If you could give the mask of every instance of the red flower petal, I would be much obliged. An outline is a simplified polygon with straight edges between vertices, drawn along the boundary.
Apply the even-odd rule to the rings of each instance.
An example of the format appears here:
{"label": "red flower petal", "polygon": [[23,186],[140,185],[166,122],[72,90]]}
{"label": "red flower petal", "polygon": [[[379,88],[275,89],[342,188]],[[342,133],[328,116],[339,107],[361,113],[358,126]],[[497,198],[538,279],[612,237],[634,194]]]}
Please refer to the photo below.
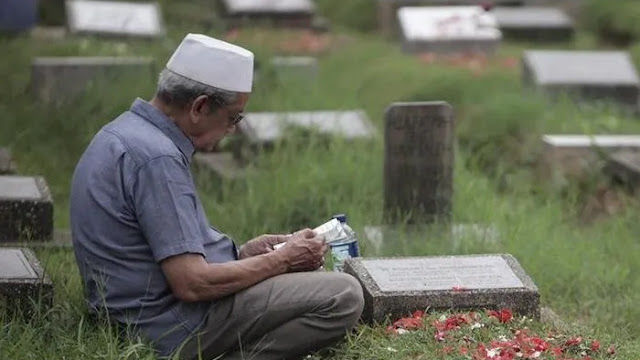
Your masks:
{"label": "red flower petal", "polygon": [[594,339],[591,343],[590,347],[592,351],[596,352],[599,351],[600,347],[600,345],[599,341],[595,340]]}

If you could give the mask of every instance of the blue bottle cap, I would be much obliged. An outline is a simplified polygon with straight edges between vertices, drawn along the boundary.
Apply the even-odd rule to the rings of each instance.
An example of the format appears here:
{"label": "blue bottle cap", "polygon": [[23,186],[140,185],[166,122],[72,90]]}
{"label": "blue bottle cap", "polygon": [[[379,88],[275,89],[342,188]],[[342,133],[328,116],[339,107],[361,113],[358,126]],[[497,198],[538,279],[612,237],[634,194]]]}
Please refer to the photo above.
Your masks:
{"label": "blue bottle cap", "polygon": [[332,215],[332,219],[336,219],[342,223],[346,223],[347,222],[347,218],[346,214],[337,214],[333,216]]}

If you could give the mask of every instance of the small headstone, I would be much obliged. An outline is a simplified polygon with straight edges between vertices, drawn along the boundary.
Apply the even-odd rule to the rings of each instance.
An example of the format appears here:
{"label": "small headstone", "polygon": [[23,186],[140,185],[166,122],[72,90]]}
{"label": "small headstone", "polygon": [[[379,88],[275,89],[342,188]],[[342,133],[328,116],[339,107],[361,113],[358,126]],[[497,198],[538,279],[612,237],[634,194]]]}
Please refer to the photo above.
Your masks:
{"label": "small headstone", "polygon": [[542,165],[541,171],[543,177],[550,178],[562,176],[564,178],[578,178],[598,167],[595,165],[598,160],[603,160],[607,155],[617,151],[630,150],[640,150],[640,135],[597,135],[593,136],[585,135],[544,135],[542,139],[543,144]]}
{"label": "small headstone", "polygon": [[350,258],[345,265],[345,272],[355,276],[364,288],[365,305],[362,317],[364,321],[382,323],[388,318],[393,319],[406,316],[414,310],[429,310],[492,309],[508,308],[518,314],[539,319],[540,313],[538,289],[513,256],[506,254],[493,255],[387,258]]}
{"label": "small headstone", "polygon": [[0,175],[12,174],[15,173],[15,165],[12,159],[11,153],[9,149],[5,148],[0,148]]}
{"label": "small headstone", "polygon": [[640,188],[640,149],[633,151],[629,151],[629,150],[613,153],[609,159],[605,168],[605,172],[616,180],[626,185],[635,192]]}
{"label": "small headstone", "polygon": [[276,142],[282,138],[287,128],[297,127],[317,131],[323,134],[341,136],[347,139],[372,138],[375,134],[375,128],[371,123],[364,111],[360,110],[352,110],[350,111],[323,111],[301,112],[271,113],[267,112],[259,113],[248,113],[243,121],[238,124],[240,133],[247,138],[250,143],[256,145],[260,144],[267,145]]}
{"label": "small headstone", "polygon": [[[445,102],[418,102],[416,103],[394,103],[388,107],[385,113],[384,201],[385,219],[393,223],[406,220],[409,224],[428,223],[440,220],[448,221],[452,211],[454,153],[453,148],[454,124],[452,107]],[[403,218],[406,214],[410,215],[408,219]]]}
{"label": "small headstone", "polygon": [[245,171],[239,163],[230,152],[210,152],[208,153],[197,153],[194,157],[195,163],[199,166],[211,171],[220,178],[224,180],[235,180],[244,177]]}
{"label": "small headstone", "polygon": [[70,33],[142,37],[150,38],[163,36],[165,32],[159,5],[155,3],[109,1],[79,0],[67,0],[66,4],[68,23]]}
{"label": "small headstone", "polygon": [[26,248],[4,248],[0,250],[0,302],[4,301],[8,306],[8,310],[16,310],[28,312],[32,309],[32,302],[38,302],[47,307],[52,305],[54,289],[53,284],[42,268],[32,251]]}
{"label": "small headstone", "polygon": [[32,63],[31,90],[39,100],[45,103],[60,103],[71,99],[86,90],[89,85],[98,80],[105,80],[114,79],[126,76],[130,79],[151,79],[156,76],[153,59],[141,57],[47,57],[34,59]]}
{"label": "small headstone", "polygon": [[499,27],[505,37],[529,41],[567,41],[572,38],[574,31],[573,21],[560,9],[549,7],[498,7],[491,10],[491,12],[495,17]]}
{"label": "small headstone", "polygon": [[408,52],[417,53],[424,52],[444,54],[463,53],[494,53],[498,48],[502,38],[501,32],[498,28],[496,20],[491,12],[487,12],[481,6],[464,6],[430,7],[401,7],[397,13],[403,40],[403,49]]}
{"label": "small headstone", "polygon": [[635,110],[638,106],[638,99],[640,95],[640,81],[635,67],[628,53],[621,51],[574,51],[552,50],[532,50],[525,51],[522,59],[523,73],[523,83],[528,86],[554,96],[564,93],[580,98],[592,100],[611,100],[630,107]]}
{"label": "small headstone", "polygon": [[[468,5],[482,6],[488,3],[486,0],[377,0],[378,23],[381,31],[385,36],[391,36],[397,26],[396,19],[397,10],[401,7],[414,6],[453,6]],[[518,6],[523,5],[524,0],[495,0],[489,2],[492,4],[502,6]]]}
{"label": "small headstone", "polygon": [[50,240],[53,232],[53,201],[44,178],[38,177],[8,176],[0,176],[0,242],[36,241],[41,240]]}
{"label": "small headstone", "polygon": [[288,57],[277,57],[273,58],[271,63],[279,79],[283,80],[292,79],[300,79],[310,81],[310,82],[315,80],[318,72],[318,63],[316,59],[312,57],[296,56],[292,56]]}
{"label": "small headstone", "polygon": [[311,0],[222,0],[224,10],[229,21],[233,24],[240,24],[245,23],[254,24],[257,22],[267,22],[274,25],[293,27],[312,27],[315,13],[315,3]]}

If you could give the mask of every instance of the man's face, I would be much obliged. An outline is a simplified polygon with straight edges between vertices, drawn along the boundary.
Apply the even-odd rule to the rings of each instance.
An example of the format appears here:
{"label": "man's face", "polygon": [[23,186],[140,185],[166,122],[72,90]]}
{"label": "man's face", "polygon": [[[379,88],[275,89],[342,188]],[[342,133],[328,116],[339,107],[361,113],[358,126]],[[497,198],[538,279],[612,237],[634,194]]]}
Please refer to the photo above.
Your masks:
{"label": "man's face", "polygon": [[191,133],[191,137],[195,148],[200,151],[212,151],[216,144],[220,142],[225,136],[234,132],[240,115],[244,112],[244,109],[249,98],[249,94],[241,93],[237,95],[235,103],[221,107],[214,111],[210,111],[207,102],[207,97],[203,96],[196,99],[192,105],[190,112],[191,121],[193,126]]}

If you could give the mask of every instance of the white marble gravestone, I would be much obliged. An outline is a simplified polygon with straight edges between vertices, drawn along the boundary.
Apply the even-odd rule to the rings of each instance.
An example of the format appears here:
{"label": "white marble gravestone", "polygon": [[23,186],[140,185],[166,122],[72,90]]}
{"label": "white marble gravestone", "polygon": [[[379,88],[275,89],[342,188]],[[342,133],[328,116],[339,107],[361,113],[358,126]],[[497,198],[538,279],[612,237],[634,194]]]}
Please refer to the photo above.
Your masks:
{"label": "white marble gravestone", "polygon": [[227,12],[231,14],[254,13],[313,13],[315,10],[315,3],[311,0],[223,0]]}
{"label": "white marble gravestone", "polygon": [[38,275],[29,263],[23,252],[19,249],[6,249],[0,251],[0,279],[37,279]]}
{"label": "white marble gravestone", "polygon": [[160,8],[157,3],[81,0],[67,0],[66,5],[69,29],[71,33],[95,34],[144,37],[161,37],[165,32]]}
{"label": "white marble gravestone", "polygon": [[362,284],[365,296],[364,320],[382,322],[388,317],[396,318],[418,310],[430,309],[437,310],[450,310],[474,308],[508,308],[517,313],[538,318],[540,313],[538,289],[513,256],[506,254],[479,255],[427,257],[375,258],[356,258],[346,261],[345,272],[355,276]]}
{"label": "white marble gravestone", "polygon": [[403,39],[403,49],[408,52],[461,53],[473,52],[492,53],[496,51],[502,39],[502,34],[498,28],[496,20],[492,13],[485,11],[481,6],[461,6],[425,7],[403,7],[398,10],[397,14]]}
{"label": "white marble gravestone", "polygon": [[635,110],[638,106],[638,99],[640,95],[640,79],[630,55],[624,51],[533,50],[524,52],[522,59],[523,75],[523,83],[527,86],[554,96],[565,93],[584,99],[593,100],[609,100],[628,106]]}
{"label": "white marble gravestone", "polygon": [[341,136],[347,139],[370,138],[375,135],[375,129],[364,112],[360,110],[352,110],[350,111],[322,111],[275,113],[266,112],[260,113],[248,113],[243,121],[238,124],[240,132],[253,144],[268,144],[280,140],[288,127],[299,127],[317,131],[324,134]]}
{"label": "white marble gravestone", "polygon": [[491,10],[491,13],[495,16],[498,26],[505,37],[530,41],[544,40],[557,41],[565,41],[570,40],[573,35],[574,29],[574,25],[572,19],[560,9],[551,7],[532,7],[498,7]]}

